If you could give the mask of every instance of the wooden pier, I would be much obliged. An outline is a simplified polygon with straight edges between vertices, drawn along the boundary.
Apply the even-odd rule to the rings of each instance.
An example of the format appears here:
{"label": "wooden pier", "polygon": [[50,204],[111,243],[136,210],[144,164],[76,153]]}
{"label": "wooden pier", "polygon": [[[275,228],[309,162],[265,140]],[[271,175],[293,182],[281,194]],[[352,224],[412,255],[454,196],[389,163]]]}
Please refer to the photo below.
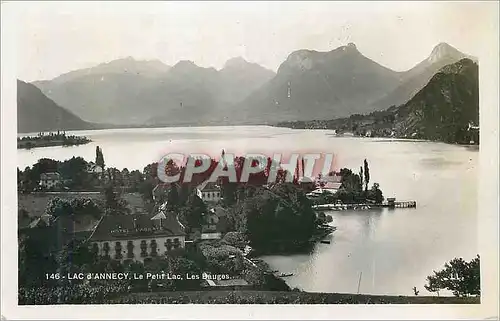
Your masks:
{"label": "wooden pier", "polygon": [[312,208],[316,210],[367,210],[377,208],[387,208],[391,209],[398,208],[416,208],[416,201],[394,201],[396,200],[389,197],[387,201],[380,204],[365,203],[361,204],[342,204],[344,203],[327,204],[313,205]]}
{"label": "wooden pier", "polygon": [[[394,202],[394,206],[392,206],[392,207],[397,208],[416,208],[416,201],[400,201],[398,202]],[[387,205],[387,207],[391,207],[391,206]]]}

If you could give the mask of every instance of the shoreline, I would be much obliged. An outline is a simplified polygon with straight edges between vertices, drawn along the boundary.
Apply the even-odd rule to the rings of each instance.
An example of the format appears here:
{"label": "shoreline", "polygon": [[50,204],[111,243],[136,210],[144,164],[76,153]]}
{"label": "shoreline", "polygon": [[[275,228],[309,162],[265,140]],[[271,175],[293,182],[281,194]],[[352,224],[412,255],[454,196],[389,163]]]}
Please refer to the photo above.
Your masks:
{"label": "shoreline", "polygon": [[26,149],[28,150],[38,148],[52,147],[56,147],[60,146],[63,147],[67,147],[83,145],[90,143],[91,142],[90,140],[86,142],[71,143],[67,144],[59,141],[55,142],[37,143],[32,143],[32,141],[23,142],[23,143],[18,142],[17,147],[17,149]]}
{"label": "shoreline", "polygon": [[81,145],[87,144],[93,141],[86,136],[68,135],[64,132],[57,131],[57,133],[53,132],[47,132],[49,133],[41,132],[35,134],[37,135],[25,135],[17,138],[17,149],[28,149],[48,147],[55,147],[60,146],[65,147]]}

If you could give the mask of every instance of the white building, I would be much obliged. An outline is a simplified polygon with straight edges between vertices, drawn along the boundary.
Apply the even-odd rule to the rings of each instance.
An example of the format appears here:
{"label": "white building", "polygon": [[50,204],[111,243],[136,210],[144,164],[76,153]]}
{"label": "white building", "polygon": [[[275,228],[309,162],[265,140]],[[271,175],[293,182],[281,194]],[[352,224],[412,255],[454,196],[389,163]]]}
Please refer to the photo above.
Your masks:
{"label": "white building", "polygon": [[216,184],[212,182],[205,181],[205,182],[201,184],[196,188],[196,192],[199,197],[205,202],[213,202],[215,203],[221,200],[221,192],[220,187]]}
{"label": "white building", "polygon": [[326,182],[324,185],[320,186],[311,192],[306,195],[307,197],[312,198],[318,197],[324,193],[328,193],[333,194],[337,193],[340,188],[341,184],[342,183],[334,182]]}
{"label": "white building", "polygon": [[49,172],[47,173],[42,173],[40,176],[40,186],[47,189],[50,189],[58,187],[61,185],[61,177],[59,173],[55,172]]}
{"label": "white building", "polygon": [[87,172],[90,173],[101,174],[103,172],[103,168],[101,166],[94,164],[96,163],[90,162],[88,165]]}
{"label": "white building", "polygon": [[165,255],[171,250],[185,247],[185,233],[183,228],[177,219],[177,215],[171,212],[166,213],[161,211],[153,217],[146,215],[106,215],[102,217],[99,223],[89,239],[89,243],[92,244],[92,248],[97,251],[98,255],[121,261],[126,260],[135,260],[143,262],[154,257]]}

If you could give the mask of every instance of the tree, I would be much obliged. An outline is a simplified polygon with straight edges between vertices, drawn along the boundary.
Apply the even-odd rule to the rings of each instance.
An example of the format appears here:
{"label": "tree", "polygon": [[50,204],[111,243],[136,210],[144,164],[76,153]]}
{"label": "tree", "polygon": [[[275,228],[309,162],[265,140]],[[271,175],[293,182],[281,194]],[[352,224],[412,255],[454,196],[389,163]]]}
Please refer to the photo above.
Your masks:
{"label": "tree", "polygon": [[365,184],[365,191],[369,190],[368,189],[368,185],[370,180],[370,174],[367,160],[365,158],[364,163],[364,170],[365,180],[364,178]]}
{"label": "tree", "polygon": [[226,233],[221,241],[221,243],[236,247],[240,249],[244,249],[247,244],[247,240],[244,234],[239,232],[233,231],[231,232]]}
{"label": "tree", "polygon": [[344,168],[343,167],[340,171],[341,181],[341,186],[340,190],[352,195],[356,195],[361,193],[363,186],[362,178],[358,175],[353,173],[350,169]]}
{"label": "tree", "polygon": [[186,207],[183,207],[181,211],[184,223],[186,223],[187,227],[191,230],[197,228],[201,228],[203,221],[203,215],[207,212],[207,208],[204,202],[193,192],[189,197],[186,203]]}
{"label": "tree", "polygon": [[378,183],[374,183],[372,187],[367,193],[367,199],[371,199],[371,200],[375,201],[376,204],[380,204],[382,203],[384,199],[383,194]]}
{"label": "tree", "polygon": [[81,157],[73,157],[70,159],[59,163],[58,170],[61,175],[64,179],[69,181],[69,187],[79,189],[88,187],[90,181],[90,177],[87,171],[88,163]]}
{"label": "tree", "polygon": [[228,218],[233,226],[245,235],[252,247],[265,250],[277,246],[281,246],[285,247],[298,245],[308,241],[316,229],[316,215],[303,191],[292,184],[282,184],[275,186],[272,190],[261,188],[255,188],[252,195],[247,196],[235,206],[234,211],[230,211]]}
{"label": "tree", "polygon": [[49,283],[53,283],[53,280],[48,279],[45,277],[45,273],[53,273],[57,267],[56,259],[48,249],[46,240],[40,241],[28,235],[21,235],[18,240],[18,259],[19,265],[18,269],[19,283],[19,287],[24,286],[35,286],[46,285]]}
{"label": "tree", "polygon": [[168,189],[167,202],[169,203],[167,203],[170,207],[174,207],[178,205],[179,203],[179,195],[178,188],[177,184],[171,184],[169,190]]}
{"label": "tree", "polygon": [[363,174],[364,176],[363,170],[363,166],[360,166],[360,167],[359,178],[360,176],[362,183],[363,181],[363,176],[364,178]]}
{"label": "tree", "polygon": [[73,209],[70,202],[68,200],[62,199],[58,197],[55,197],[50,200],[47,204],[45,209],[45,213],[46,213],[53,216],[54,217],[64,216],[68,216],[73,214]]}
{"label": "tree", "polygon": [[120,198],[117,193],[116,193],[112,184],[108,184],[104,190],[105,204],[105,213],[109,215],[116,215],[126,214],[130,211],[127,207],[126,201]]}
{"label": "tree", "polygon": [[98,145],[96,148],[96,157],[95,161],[96,165],[100,166],[103,170],[105,165],[104,159],[103,152],[102,154],[102,150]]}
{"label": "tree", "polygon": [[105,173],[104,170],[105,166],[104,157],[102,151],[102,150],[98,145],[96,148],[96,159],[95,161],[96,165],[101,167],[102,171],[102,175],[101,179],[104,178]]}
{"label": "tree", "polygon": [[469,262],[466,261],[461,258],[456,258],[445,264],[443,269],[439,271],[434,271],[433,275],[427,277],[427,283],[424,287],[431,292],[437,292],[439,296],[439,290],[446,289],[452,292],[454,296],[461,297],[465,297],[471,295],[480,295],[480,258],[478,254],[476,257]]}

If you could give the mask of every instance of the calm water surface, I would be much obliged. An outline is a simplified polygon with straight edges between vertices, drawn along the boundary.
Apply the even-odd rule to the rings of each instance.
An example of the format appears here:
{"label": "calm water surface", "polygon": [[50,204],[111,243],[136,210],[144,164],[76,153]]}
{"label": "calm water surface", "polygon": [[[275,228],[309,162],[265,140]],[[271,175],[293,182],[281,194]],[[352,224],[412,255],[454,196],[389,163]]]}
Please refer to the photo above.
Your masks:
{"label": "calm water surface", "polygon": [[317,292],[356,292],[361,274],[360,292],[379,294],[413,294],[412,287],[416,286],[424,294],[424,286],[426,276],[452,258],[460,256],[469,259],[477,253],[477,177],[478,151],[462,147],[439,143],[375,139],[334,137],[328,130],[307,131],[261,126],[234,127],[164,128],[154,129],[122,129],[70,132],[91,138],[93,142],[86,145],[69,147],[51,147],[17,151],[17,163],[20,168],[31,165],[41,158],[66,159],[79,155],[89,161],[95,159],[95,148],[98,144],[103,149],[106,165],[119,168],[140,169],[170,152],[219,154],[222,149],[237,154],[248,152],[272,153],[277,152],[334,152],[337,167],[349,167],[357,172],[364,158],[368,159],[370,166],[371,182],[379,182],[385,196],[417,201],[417,209],[330,212],[337,230],[331,235],[331,244],[317,244],[312,254],[263,257],[274,269],[295,275],[286,279],[290,286]]}

